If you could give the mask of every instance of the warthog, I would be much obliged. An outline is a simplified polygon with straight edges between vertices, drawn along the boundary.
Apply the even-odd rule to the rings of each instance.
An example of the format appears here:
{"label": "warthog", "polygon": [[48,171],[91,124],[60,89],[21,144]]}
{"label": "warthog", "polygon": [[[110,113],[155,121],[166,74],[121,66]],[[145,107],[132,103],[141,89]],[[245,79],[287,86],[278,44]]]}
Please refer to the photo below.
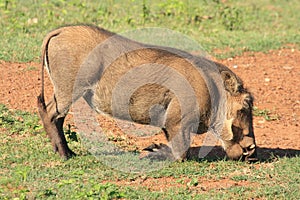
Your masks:
{"label": "warthog", "polygon": [[69,26],[54,30],[45,37],[42,47],[42,64],[48,71],[55,91],[51,100],[46,106],[44,98],[44,73],[42,69],[42,90],[38,98],[38,108],[45,130],[50,138],[55,152],[59,153],[62,158],[67,159],[75,154],[68,147],[63,130],[64,120],[72,104],[82,96],[95,111],[111,115],[116,118],[132,121],[143,124],[150,124],[161,128],[165,134],[168,143],[150,146],[148,154],[144,157],[152,159],[164,159],[177,160],[184,159],[191,142],[191,133],[204,133],[210,130],[214,130],[221,141],[228,157],[233,159],[256,160],[256,148],[252,122],[252,115],[253,97],[243,86],[241,79],[225,66],[202,57],[193,55],[183,51],[171,48],[143,44],[128,39],[98,27],[88,26]]}

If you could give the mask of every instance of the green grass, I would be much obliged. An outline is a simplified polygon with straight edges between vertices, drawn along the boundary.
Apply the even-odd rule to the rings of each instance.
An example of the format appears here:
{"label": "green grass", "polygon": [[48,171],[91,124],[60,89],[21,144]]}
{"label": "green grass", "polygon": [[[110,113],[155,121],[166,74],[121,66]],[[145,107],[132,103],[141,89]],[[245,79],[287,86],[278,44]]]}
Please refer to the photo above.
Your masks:
{"label": "green grass", "polygon": [[[286,158],[274,158],[254,164],[249,164],[241,162],[228,161],[221,159],[214,161],[204,160],[200,161],[192,160],[181,163],[174,163],[159,170],[141,174],[135,173],[126,173],[112,169],[100,162],[85,149],[79,140],[68,138],[69,145],[79,155],[67,161],[62,161],[57,154],[54,154],[49,140],[41,129],[36,115],[21,111],[10,110],[0,103],[0,128],[1,132],[0,149],[0,199],[120,199],[237,199],[249,199],[253,198],[270,199],[297,199],[300,195],[299,189],[300,181],[300,157]],[[124,182],[142,181],[149,179],[158,181],[162,178],[172,178],[171,182],[178,185],[166,187],[164,191],[156,190],[152,191],[140,184],[125,185]],[[247,181],[248,185],[240,185],[227,187],[223,186],[205,189],[205,181],[221,181],[225,179],[237,182]]]}
{"label": "green grass", "polygon": [[94,1],[64,0],[29,0],[25,1],[17,0],[0,0],[0,27],[1,41],[0,60],[25,62],[30,61],[38,61],[42,39],[46,33],[55,28],[69,24],[95,24],[116,32],[122,32],[144,27],[163,27],[178,31],[196,40],[208,53],[213,54],[214,49],[221,49],[225,52],[214,56],[223,57],[237,55],[245,51],[265,51],[279,48],[291,43],[299,47],[300,41],[300,3],[296,0],[259,0],[241,1],[233,0],[223,3],[219,0],[210,1],[204,0],[192,0],[186,1],[176,0],[158,1],[142,0],[144,1],[130,0],[125,1],[115,0]]}
{"label": "green grass", "polygon": [[266,109],[260,109],[256,107],[254,107],[253,110],[253,115],[256,116],[263,117],[265,120],[270,121],[279,120],[280,118],[281,117],[276,114],[272,114],[270,110]]}

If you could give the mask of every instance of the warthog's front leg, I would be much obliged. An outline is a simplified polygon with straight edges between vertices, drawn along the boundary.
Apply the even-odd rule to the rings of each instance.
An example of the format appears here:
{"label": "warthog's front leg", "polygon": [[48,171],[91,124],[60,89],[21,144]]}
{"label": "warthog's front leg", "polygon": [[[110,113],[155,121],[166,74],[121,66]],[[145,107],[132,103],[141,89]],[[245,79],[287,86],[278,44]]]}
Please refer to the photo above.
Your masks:
{"label": "warthog's front leg", "polygon": [[166,138],[169,142],[167,144],[153,145],[145,149],[146,150],[151,151],[144,157],[159,160],[168,160],[172,161],[177,160],[182,160],[186,158],[186,154],[190,146],[191,140],[191,130],[193,123],[190,123],[193,121],[193,117],[189,115],[183,115],[180,108],[179,103],[175,98],[169,105],[166,112],[165,128],[161,129],[164,131]]}

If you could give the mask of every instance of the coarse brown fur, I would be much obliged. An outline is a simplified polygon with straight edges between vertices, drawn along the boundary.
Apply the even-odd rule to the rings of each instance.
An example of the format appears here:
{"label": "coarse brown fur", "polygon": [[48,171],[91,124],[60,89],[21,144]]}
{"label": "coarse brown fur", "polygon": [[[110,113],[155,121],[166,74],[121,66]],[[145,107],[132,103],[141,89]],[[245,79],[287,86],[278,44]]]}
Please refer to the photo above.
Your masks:
{"label": "coarse brown fur", "polygon": [[[42,47],[42,57],[43,67],[47,68],[54,87],[54,93],[52,98],[46,106],[44,99],[44,86],[38,99],[38,108],[45,129],[51,140],[54,150],[59,152],[60,156],[66,159],[75,154],[68,147],[63,130],[64,119],[68,112],[71,105],[79,98],[83,96],[90,106],[99,113],[103,112],[117,118],[134,121],[143,124],[151,124],[162,128],[169,143],[165,145],[161,145],[159,151],[149,152],[147,157],[155,159],[167,159],[176,160],[184,158],[190,144],[191,132],[204,133],[210,128],[212,112],[212,103],[213,97],[206,82],[216,76],[220,76],[225,89],[226,99],[226,117],[220,138],[229,158],[236,159],[243,157],[249,160],[255,156],[255,142],[252,124],[252,109],[253,99],[250,93],[244,88],[241,80],[225,66],[206,59],[194,56],[182,51],[169,48],[146,45],[132,41],[100,28],[91,26],[71,26],[59,28],[51,32],[45,37]],[[180,85],[186,82],[189,86],[195,97],[190,97]],[[202,67],[206,68],[209,77],[205,77],[198,71]],[[216,66],[217,71],[210,71],[209,65]],[[44,74],[42,70],[42,82]],[[114,101],[117,96],[118,101]]]}

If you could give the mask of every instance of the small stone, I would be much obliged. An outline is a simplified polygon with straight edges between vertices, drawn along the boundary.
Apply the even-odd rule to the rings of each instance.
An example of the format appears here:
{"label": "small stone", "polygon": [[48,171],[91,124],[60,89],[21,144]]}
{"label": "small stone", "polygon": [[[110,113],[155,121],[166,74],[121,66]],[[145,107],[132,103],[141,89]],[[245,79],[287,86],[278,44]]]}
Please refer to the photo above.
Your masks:
{"label": "small stone", "polygon": [[294,68],[295,67],[289,66],[283,66],[283,69],[290,70]]}
{"label": "small stone", "polygon": [[270,82],[270,78],[265,78],[265,82]]}
{"label": "small stone", "polygon": [[233,68],[235,68],[235,69],[239,67],[236,65],[234,65]]}

